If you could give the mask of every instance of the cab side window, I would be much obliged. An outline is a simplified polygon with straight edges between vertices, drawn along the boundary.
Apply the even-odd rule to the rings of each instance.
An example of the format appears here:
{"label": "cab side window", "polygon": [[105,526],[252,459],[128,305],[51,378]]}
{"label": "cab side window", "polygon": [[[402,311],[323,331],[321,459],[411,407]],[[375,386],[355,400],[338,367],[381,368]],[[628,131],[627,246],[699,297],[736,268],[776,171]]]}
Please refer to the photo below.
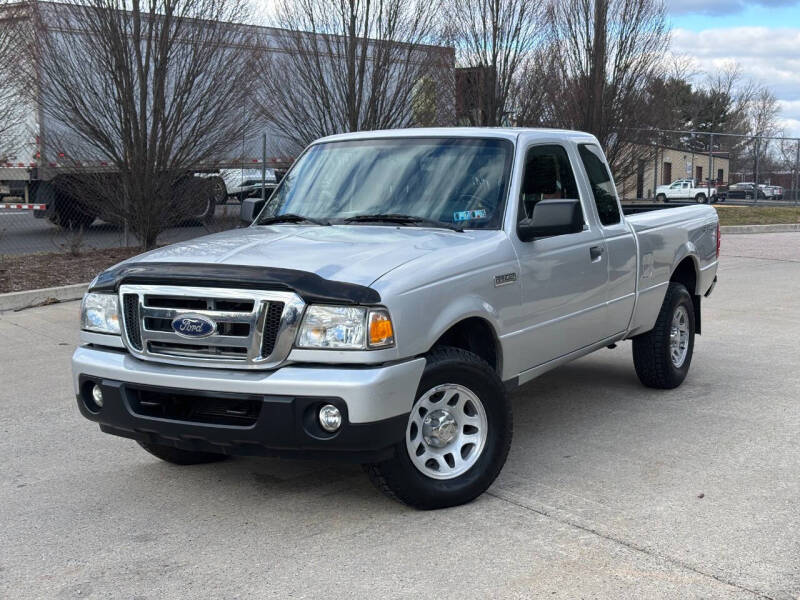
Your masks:
{"label": "cab side window", "polygon": [[535,205],[542,200],[549,199],[579,199],[576,181],[566,151],[562,146],[554,145],[533,146],[527,151],[523,178],[520,194],[520,208],[518,212],[518,221],[532,217]]}
{"label": "cab side window", "polygon": [[601,151],[597,146],[588,144],[579,144],[579,152],[588,177],[601,223],[606,226],[615,224],[620,222],[621,218],[615,187],[604,161],[601,157]]}

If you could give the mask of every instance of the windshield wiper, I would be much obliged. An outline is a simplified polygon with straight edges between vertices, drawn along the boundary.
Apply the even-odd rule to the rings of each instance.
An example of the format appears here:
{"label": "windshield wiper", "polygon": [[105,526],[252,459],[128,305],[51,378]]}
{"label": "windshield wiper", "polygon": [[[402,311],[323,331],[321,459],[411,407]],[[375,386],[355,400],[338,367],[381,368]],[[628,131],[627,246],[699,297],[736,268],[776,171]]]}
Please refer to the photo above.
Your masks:
{"label": "windshield wiper", "polygon": [[357,215],[345,218],[343,222],[347,223],[370,222],[381,222],[401,224],[415,224],[438,228],[445,228],[460,232],[463,232],[463,228],[457,225],[434,220],[416,216],[393,213],[379,213],[377,214],[367,214]]}
{"label": "windshield wiper", "polygon": [[292,213],[285,213],[287,214],[277,215],[260,219],[257,224],[260,225],[265,225],[281,223],[310,223],[318,225],[330,225],[329,221],[304,216]]}

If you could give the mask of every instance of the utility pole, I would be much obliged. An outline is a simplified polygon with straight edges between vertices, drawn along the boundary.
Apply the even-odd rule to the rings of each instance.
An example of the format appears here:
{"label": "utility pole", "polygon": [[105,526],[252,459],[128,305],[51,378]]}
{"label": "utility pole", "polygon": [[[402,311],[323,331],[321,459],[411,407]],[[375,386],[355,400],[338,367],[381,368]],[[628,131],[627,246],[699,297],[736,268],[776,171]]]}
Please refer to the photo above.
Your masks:
{"label": "utility pole", "polygon": [[593,52],[591,59],[590,72],[591,97],[592,101],[589,107],[589,132],[593,134],[602,140],[604,131],[602,125],[604,117],[604,91],[606,80],[607,43],[607,26],[608,0],[595,0],[594,7]]}

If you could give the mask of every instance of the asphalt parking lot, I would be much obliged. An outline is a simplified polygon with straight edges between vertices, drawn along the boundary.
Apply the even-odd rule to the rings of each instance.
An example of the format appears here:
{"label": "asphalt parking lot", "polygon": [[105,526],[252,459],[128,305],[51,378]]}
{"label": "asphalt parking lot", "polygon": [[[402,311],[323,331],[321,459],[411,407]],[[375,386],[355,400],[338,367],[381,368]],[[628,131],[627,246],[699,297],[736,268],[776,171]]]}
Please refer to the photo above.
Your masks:
{"label": "asphalt parking lot", "polygon": [[515,393],[515,439],[506,467],[488,493],[470,505],[431,513],[411,510],[382,497],[354,464],[240,458],[221,464],[181,468],[161,463],[127,440],[107,436],[79,415],[72,393],[68,359],[77,340],[78,303],[68,303],[0,315],[0,598],[553,598],[800,598],[800,233],[724,236],[720,284],[704,306],[703,327],[688,380],[679,390],[665,392],[643,389],[633,371],[629,342],[590,356],[543,376]]}
{"label": "asphalt parking lot", "polygon": [[[62,251],[65,245],[69,245],[74,235],[53,225],[46,218],[36,219],[30,211],[0,210],[0,254],[15,255],[42,252]],[[189,239],[231,227],[237,223],[240,210],[239,204],[232,201],[217,207],[215,221],[208,225],[188,225],[168,229],[159,238],[159,243],[172,243]],[[122,228],[97,220],[82,233],[82,244],[88,248],[111,248],[124,246],[124,233]],[[131,246],[136,242],[132,235],[129,240]]]}

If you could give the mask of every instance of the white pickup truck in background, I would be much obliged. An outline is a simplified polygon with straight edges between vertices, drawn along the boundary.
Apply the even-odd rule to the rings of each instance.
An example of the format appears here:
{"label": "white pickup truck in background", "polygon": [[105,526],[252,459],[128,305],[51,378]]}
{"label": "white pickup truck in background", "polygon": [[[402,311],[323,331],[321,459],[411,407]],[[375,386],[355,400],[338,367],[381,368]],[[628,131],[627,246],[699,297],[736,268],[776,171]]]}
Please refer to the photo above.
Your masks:
{"label": "white pickup truck in background", "polygon": [[704,185],[700,185],[693,179],[680,179],[668,185],[658,186],[656,190],[656,201],[666,203],[675,200],[693,200],[698,203],[716,202],[717,198],[717,190],[715,186]]}
{"label": "white pickup truck in background", "polygon": [[180,465],[214,461],[234,454],[343,457],[360,462],[382,491],[420,509],[446,507],[470,501],[489,487],[507,459],[513,428],[509,391],[566,362],[630,338],[635,371],[645,386],[670,390],[681,384],[689,372],[696,334],[701,332],[701,301],[715,286],[719,249],[718,216],[712,206],[621,205],[598,139],[586,133],[552,130],[462,128],[397,130],[337,135],[317,141],[304,152],[268,200],[245,198],[241,217],[252,225],[151,251],[110,268],[95,279],[83,301],[81,343],[71,360],[79,411],[108,433],[130,438],[160,459]]}

